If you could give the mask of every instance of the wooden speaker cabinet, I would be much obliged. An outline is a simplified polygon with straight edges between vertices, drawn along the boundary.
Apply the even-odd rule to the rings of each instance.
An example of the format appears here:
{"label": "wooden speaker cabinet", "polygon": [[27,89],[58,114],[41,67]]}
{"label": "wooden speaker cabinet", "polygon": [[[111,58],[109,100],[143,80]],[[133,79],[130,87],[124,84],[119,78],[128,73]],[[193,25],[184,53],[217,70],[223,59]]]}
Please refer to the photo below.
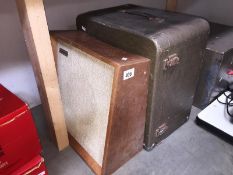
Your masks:
{"label": "wooden speaker cabinet", "polygon": [[71,31],[64,32],[52,32],[52,40],[55,56],[59,81],[65,113],[66,122],[69,134],[70,144],[73,148],[86,162],[96,174],[111,174],[123,164],[131,158],[143,148],[143,144],[148,86],[148,82],[150,62],[149,59],[136,55],[134,55],[101,42],[83,32]]}

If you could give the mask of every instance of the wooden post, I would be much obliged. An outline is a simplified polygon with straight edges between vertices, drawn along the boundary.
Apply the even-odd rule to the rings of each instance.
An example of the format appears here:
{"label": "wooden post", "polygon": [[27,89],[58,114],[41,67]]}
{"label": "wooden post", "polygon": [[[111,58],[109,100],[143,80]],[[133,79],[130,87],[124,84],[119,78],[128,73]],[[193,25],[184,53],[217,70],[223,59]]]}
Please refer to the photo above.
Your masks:
{"label": "wooden post", "polygon": [[166,10],[171,11],[176,11],[177,5],[177,0],[167,0],[166,3]]}
{"label": "wooden post", "polygon": [[39,91],[44,109],[45,109],[46,117],[51,135],[53,140],[56,144],[59,150],[63,150],[65,148],[69,145],[68,136],[65,122],[63,109],[57,76],[51,44],[44,8],[43,0],[16,0],[17,5],[21,23],[27,47],[37,81]]}

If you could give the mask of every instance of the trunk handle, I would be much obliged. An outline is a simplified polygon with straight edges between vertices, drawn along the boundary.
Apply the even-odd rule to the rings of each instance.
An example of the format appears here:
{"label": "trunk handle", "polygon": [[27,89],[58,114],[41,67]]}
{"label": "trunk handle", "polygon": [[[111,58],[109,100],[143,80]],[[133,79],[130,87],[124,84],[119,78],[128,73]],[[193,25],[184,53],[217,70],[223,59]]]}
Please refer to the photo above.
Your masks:
{"label": "trunk handle", "polygon": [[162,22],[164,21],[164,18],[161,18],[145,12],[133,11],[122,10],[121,12],[124,13],[128,14],[142,17],[147,18],[147,20],[152,21],[156,20]]}

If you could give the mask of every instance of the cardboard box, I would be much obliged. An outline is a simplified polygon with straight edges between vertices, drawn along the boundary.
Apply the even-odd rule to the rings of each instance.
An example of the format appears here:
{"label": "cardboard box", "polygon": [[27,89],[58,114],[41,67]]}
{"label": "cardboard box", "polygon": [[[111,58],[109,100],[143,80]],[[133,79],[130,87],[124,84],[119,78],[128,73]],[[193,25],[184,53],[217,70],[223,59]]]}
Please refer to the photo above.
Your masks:
{"label": "cardboard box", "polygon": [[7,175],[14,171],[41,153],[42,150],[40,144],[39,138],[32,117],[31,113],[28,106],[21,100],[1,85],[0,86],[0,175]]}
{"label": "cardboard box", "polygon": [[48,173],[45,165],[44,158],[38,155],[39,156],[37,156],[29,162],[11,174],[12,175],[48,175]]}

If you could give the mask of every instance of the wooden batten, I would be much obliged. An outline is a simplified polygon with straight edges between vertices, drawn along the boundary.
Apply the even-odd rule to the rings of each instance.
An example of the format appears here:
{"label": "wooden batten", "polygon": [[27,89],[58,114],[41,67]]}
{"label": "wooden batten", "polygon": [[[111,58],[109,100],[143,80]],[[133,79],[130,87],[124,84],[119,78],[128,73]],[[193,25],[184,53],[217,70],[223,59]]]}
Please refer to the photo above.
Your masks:
{"label": "wooden batten", "polygon": [[166,10],[171,11],[176,11],[177,7],[177,0],[167,0],[166,3]]}
{"label": "wooden batten", "polygon": [[54,60],[48,28],[44,9],[43,0],[16,0],[17,5],[20,19],[26,43],[29,55],[32,63],[38,86],[43,106],[45,110],[48,124],[51,135],[59,150],[62,150],[68,146],[69,144],[62,103],[60,93],[56,71]]}

